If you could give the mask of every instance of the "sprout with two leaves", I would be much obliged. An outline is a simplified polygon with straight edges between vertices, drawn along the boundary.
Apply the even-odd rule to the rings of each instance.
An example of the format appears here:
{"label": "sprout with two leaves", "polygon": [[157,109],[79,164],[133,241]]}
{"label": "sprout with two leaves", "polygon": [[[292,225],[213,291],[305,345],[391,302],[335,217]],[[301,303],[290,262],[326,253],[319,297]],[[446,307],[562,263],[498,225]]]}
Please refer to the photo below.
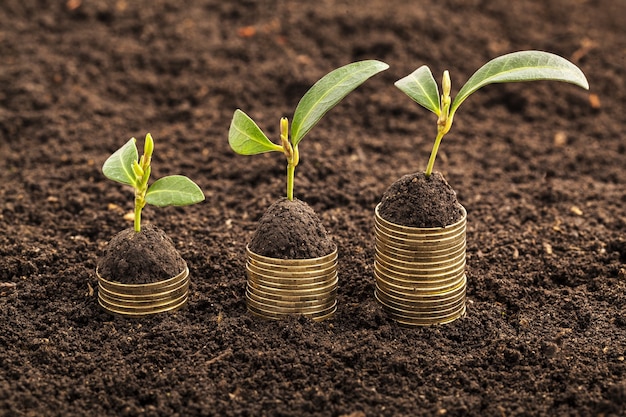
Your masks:
{"label": "sprout with two leaves", "polygon": [[437,134],[425,173],[427,178],[431,175],[441,139],[450,131],[455,114],[460,105],[473,93],[485,85],[496,83],[521,82],[541,80],[553,80],[567,82],[588,89],[589,85],[582,71],[576,66],[567,60],[555,54],[539,51],[521,51],[504,55],[493,59],[477,70],[461,89],[452,101],[450,95],[451,85],[448,70],[444,71],[442,84],[443,94],[439,95],[438,87],[428,66],[422,66],[409,75],[397,81],[395,85],[417,103],[438,116],[437,125]]}
{"label": "sprout with two leaves", "polygon": [[154,142],[149,132],[145,137],[144,148],[144,153],[139,160],[135,137],[131,138],[128,142],[110,156],[105,162],[102,169],[104,175],[111,180],[133,187],[135,192],[134,229],[137,233],[141,231],[141,213],[146,204],[162,207],[169,206],[182,206],[194,204],[203,201],[205,197],[199,186],[187,177],[179,175],[166,176],[155,181],[152,185],[148,186],[151,170],[151,160],[154,147]]}
{"label": "sprout with two leaves", "polygon": [[301,99],[296,108],[291,126],[291,135],[289,135],[289,126],[288,119],[283,117],[280,122],[280,145],[271,142],[252,119],[242,111],[238,109],[234,113],[229,132],[229,144],[236,153],[244,155],[251,155],[274,151],[283,153],[287,160],[287,200],[293,200],[293,193],[295,169],[299,161],[299,143],[321,118],[348,94],[374,75],[387,69],[388,65],[382,62],[374,60],[367,60],[349,64],[339,68],[327,74],[312,86]]}

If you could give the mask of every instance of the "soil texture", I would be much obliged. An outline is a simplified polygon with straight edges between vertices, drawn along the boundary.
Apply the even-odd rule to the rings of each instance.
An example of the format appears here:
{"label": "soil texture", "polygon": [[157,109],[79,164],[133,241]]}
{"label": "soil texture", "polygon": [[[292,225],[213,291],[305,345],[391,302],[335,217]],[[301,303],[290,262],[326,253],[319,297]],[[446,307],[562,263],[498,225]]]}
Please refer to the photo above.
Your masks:
{"label": "soil texture", "polygon": [[437,228],[451,225],[461,220],[463,216],[463,209],[456,197],[456,193],[439,172],[433,172],[428,178],[421,172],[404,176],[392,184],[384,193],[379,208],[379,215],[384,219],[399,225],[421,228]]}
{"label": "soil texture", "polygon": [[297,199],[291,201],[286,198],[282,198],[270,206],[258,222],[258,226],[249,244],[249,249],[256,254],[277,259],[303,259],[318,258],[329,254],[336,250],[336,246],[328,235],[319,218],[311,207],[305,203]]}
{"label": "soil texture", "polygon": [[107,245],[98,261],[98,271],[102,277],[108,280],[125,284],[141,284],[161,281],[169,279],[181,273],[185,267],[184,261],[174,246],[172,241],[163,230],[151,225],[143,225],[139,233],[132,228],[126,229],[114,236]]}
{"label": "soil texture", "polygon": [[[0,416],[338,416],[623,416],[626,393],[626,112],[624,13],[622,0],[424,0],[270,1],[70,0],[64,1],[2,0],[0,8]],[[448,180],[467,212],[467,314],[451,324],[407,329],[389,319],[374,298],[374,209],[390,185],[407,174],[424,171],[436,132],[436,117],[413,102],[392,84],[422,65],[428,65],[437,79],[449,69],[453,96],[477,68],[498,55],[525,49],[547,50],[572,60],[588,75],[591,91],[556,82],[489,85],[479,90],[460,106],[453,128],[441,144],[435,168]],[[300,98],[318,79],[337,67],[362,59],[381,59],[391,67],[362,85],[325,116],[300,144],[294,194],[314,210],[338,249],[338,307],[333,319],[317,323],[299,316],[281,321],[261,321],[246,311],[246,249],[265,211],[284,194],[285,158],[275,153],[243,157],[229,149],[228,131],[234,110],[241,107],[277,143],[281,116],[290,118]],[[185,309],[137,320],[111,316],[98,307],[96,267],[103,250],[116,234],[132,225],[132,190],[106,179],[99,170],[106,158],[132,137],[143,137],[148,131],[157,139],[153,159],[154,179],[177,173],[194,179],[206,194],[206,201],[187,207],[144,208],[143,220],[165,231],[190,268],[190,299]]]}

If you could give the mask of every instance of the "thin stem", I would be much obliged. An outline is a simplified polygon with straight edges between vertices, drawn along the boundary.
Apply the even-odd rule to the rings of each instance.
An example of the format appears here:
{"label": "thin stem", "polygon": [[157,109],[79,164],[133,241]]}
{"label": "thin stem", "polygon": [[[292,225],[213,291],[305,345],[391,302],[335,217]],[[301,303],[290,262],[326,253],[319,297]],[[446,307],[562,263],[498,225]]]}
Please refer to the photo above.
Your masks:
{"label": "thin stem", "polygon": [[142,206],[139,197],[136,197],[135,201],[134,222],[134,228],[135,232],[139,233],[141,230],[141,218]]}
{"label": "thin stem", "polygon": [[154,146],[153,140],[149,132],[146,136],[144,148],[144,153],[141,157],[137,167],[134,167],[137,178],[137,183],[135,187],[135,199],[134,222],[134,229],[137,233],[141,231],[141,213],[146,204],[145,198],[148,188],[148,181],[151,174],[151,157]]}
{"label": "thin stem", "polygon": [[134,221],[134,228],[135,232],[141,232],[141,215],[142,209],[146,206],[145,196],[147,192],[147,185],[140,184],[140,187],[135,190],[135,198]]}
{"label": "thin stem", "polygon": [[428,178],[432,173],[439,146],[443,137],[446,134],[442,131],[444,130],[439,130],[432,149],[431,153],[425,173],[426,178]]}
{"label": "thin stem", "polygon": [[287,170],[287,199],[291,201],[293,200],[294,179],[295,175],[295,165],[288,163]]}
{"label": "thin stem", "polygon": [[299,161],[299,154],[297,145],[293,146],[289,141],[288,134],[288,120],[285,118],[281,118],[280,129],[281,135],[280,135],[283,152],[287,160],[287,199],[291,201],[293,200],[294,179],[295,175],[295,169]]}
{"label": "thin stem", "polygon": [[427,179],[432,173],[439,146],[443,137],[447,134],[451,127],[453,119],[453,114],[450,114],[450,109],[451,99],[450,95],[451,85],[449,74],[447,70],[445,70],[443,76],[442,83],[443,91],[440,102],[440,110],[439,117],[437,121],[437,135],[431,153],[425,173]]}

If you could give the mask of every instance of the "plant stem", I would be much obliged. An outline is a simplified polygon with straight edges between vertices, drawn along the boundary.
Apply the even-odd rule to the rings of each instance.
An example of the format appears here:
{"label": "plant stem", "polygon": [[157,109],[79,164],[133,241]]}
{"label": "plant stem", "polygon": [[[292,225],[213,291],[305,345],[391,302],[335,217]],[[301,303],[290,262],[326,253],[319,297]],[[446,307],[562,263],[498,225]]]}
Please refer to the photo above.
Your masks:
{"label": "plant stem", "polygon": [[295,175],[295,165],[288,163],[287,168],[287,199],[291,201],[293,200],[294,179]]}
{"label": "plant stem", "polygon": [[442,131],[444,130],[439,130],[433,146],[425,173],[426,178],[430,177],[432,173],[439,146],[443,137],[446,134]]}
{"label": "plant stem", "polygon": [[425,173],[427,179],[432,173],[438,149],[442,139],[449,131],[451,127],[453,119],[453,114],[450,114],[450,109],[451,99],[450,95],[451,85],[449,74],[447,70],[444,72],[442,81],[443,93],[441,96],[439,117],[437,121],[437,135],[431,153]]}
{"label": "plant stem", "polygon": [[141,230],[141,212],[143,207],[142,206],[139,197],[136,197],[135,201],[134,220],[134,228],[135,232],[139,233]]}
{"label": "plant stem", "polygon": [[147,192],[147,182],[143,182],[143,177],[137,189],[136,187],[135,194],[135,198],[134,221],[134,229],[138,234],[141,230],[141,215],[142,209],[146,206],[145,196]]}
{"label": "plant stem", "polygon": [[153,140],[149,132],[146,136],[144,148],[144,154],[142,155],[138,164],[136,162],[137,167],[134,167],[137,178],[137,182],[135,188],[135,199],[134,222],[134,229],[138,234],[141,230],[141,210],[145,207],[146,203],[145,197],[148,189],[148,181],[151,174],[151,157],[154,146]]}
{"label": "plant stem", "polygon": [[293,146],[289,141],[288,134],[288,122],[287,118],[281,118],[280,131],[281,144],[283,148],[283,152],[287,160],[287,199],[291,201],[294,199],[293,193],[294,185],[295,169],[299,161],[299,153],[297,145]]}

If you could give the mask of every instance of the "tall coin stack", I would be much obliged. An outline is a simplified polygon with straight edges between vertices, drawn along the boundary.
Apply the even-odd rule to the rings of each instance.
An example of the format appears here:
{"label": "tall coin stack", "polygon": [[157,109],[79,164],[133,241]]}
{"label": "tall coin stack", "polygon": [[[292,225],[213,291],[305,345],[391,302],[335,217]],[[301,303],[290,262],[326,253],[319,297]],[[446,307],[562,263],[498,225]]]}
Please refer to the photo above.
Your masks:
{"label": "tall coin stack", "polygon": [[255,315],[268,319],[280,319],[290,315],[304,315],[316,321],[320,321],[332,317],[336,311],[337,305],[336,299],[338,282],[337,267],[337,249],[327,256],[309,259],[280,259],[261,256],[247,249],[247,261],[246,266],[248,278],[246,292],[246,298],[248,310]]}
{"label": "tall coin stack", "polygon": [[376,280],[375,296],[389,316],[401,324],[412,326],[421,326],[448,323],[464,315],[466,308],[466,285],[467,281],[465,273],[466,245],[466,212],[463,208],[463,218],[455,224],[441,228],[420,228],[403,226],[383,220],[376,206],[375,217],[375,251],[374,273]]}

